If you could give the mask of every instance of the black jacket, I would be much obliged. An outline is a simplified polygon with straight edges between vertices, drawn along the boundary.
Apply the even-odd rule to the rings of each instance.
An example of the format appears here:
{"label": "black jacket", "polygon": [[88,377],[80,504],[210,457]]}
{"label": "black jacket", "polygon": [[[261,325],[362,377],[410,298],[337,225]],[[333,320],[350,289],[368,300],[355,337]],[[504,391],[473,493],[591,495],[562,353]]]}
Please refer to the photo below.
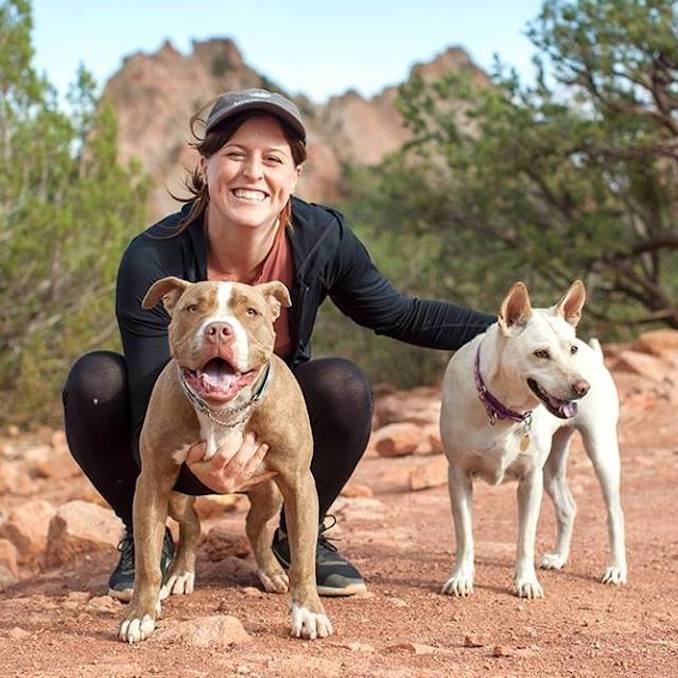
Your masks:
{"label": "black jacket", "polygon": [[[311,358],[311,336],[318,309],[328,295],[344,314],[356,322],[381,334],[416,345],[451,350],[457,349],[495,321],[495,317],[465,309],[442,301],[422,300],[399,293],[382,276],[372,262],[364,246],[347,226],[339,212],[293,198],[292,211],[293,228],[288,228],[287,235],[291,247],[295,274],[291,292],[292,307],[289,312],[290,335],[294,349],[287,362],[292,368]],[[167,338],[168,316],[160,303],[154,310],[142,310],[141,302],[150,285],[160,278],[171,275],[193,282],[207,280],[207,250],[202,221],[195,222],[179,235],[170,238],[188,207],[180,212],[170,215],[133,239],[123,256],[117,278],[116,311],[127,363],[133,422],[136,432],[140,429],[154,383],[170,356]]]}

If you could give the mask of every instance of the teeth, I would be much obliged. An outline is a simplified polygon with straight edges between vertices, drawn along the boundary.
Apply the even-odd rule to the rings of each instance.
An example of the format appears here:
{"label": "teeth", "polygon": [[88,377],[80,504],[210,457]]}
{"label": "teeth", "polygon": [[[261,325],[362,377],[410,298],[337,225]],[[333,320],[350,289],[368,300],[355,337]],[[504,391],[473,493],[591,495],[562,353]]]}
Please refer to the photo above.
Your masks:
{"label": "teeth", "polygon": [[266,196],[264,192],[256,190],[239,189],[235,189],[233,192],[237,198],[256,202],[260,202],[264,200]]}

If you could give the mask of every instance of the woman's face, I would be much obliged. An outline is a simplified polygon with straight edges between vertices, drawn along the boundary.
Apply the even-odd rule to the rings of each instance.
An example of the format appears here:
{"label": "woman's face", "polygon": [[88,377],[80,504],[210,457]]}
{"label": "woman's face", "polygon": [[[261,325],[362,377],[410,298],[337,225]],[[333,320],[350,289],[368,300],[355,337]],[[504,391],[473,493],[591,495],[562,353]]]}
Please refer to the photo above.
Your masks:
{"label": "woman's face", "polygon": [[201,167],[206,177],[210,196],[209,215],[228,224],[252,228],[271,225],[277,218],[294,190],[301,168],[295,165],[289,144],[284,135],[280,124],[274,116],[263,114],[249,117],[225,144],[209,158],[201,157]]}

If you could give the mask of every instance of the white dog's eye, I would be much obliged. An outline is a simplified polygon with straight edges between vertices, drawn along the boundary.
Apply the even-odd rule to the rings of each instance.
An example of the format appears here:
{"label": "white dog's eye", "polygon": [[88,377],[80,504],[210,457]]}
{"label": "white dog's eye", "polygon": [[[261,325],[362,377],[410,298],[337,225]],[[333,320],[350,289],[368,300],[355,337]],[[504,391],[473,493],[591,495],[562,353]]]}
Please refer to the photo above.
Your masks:
{"label": "white dog's eye", "polygon": [[576,345],[572,345],[570,351],[573,355],[577,353],[578,352],[578,348]]}
{"label": "white dog's eye", "polygon": [[258,315],[259,315],[258,311],[255,309],[251,307],[247,309],[246,314],[250,317],[254,317]]}
{"label": "white dog's eye", "polygon": [[550,359],[550,354],[548,350],[544,349],[539,349],[535,351],[534,351],[533,355],[538,358],[543,359]]}

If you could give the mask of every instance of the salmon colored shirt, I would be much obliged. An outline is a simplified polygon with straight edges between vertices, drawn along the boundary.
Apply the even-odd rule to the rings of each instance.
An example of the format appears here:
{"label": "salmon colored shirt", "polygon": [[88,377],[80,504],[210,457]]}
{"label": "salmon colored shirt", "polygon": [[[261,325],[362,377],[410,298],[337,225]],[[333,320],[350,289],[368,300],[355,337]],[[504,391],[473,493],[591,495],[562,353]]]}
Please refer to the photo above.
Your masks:
{"label": "salmon colored shirt", "polygon": [[[276,236],[274,243],[263,263],[261,271],[255,279],[252,284],[258,284],[277,280],[283,283],[290,291],[293,280],[294,269],[292,256],[288,242],[285,236],[285,227],[279,227]],[[273,325],[276,333],[274,349],[275,354],[284,360],[292,354],[292,344],[289,329],[289,316],[287,307],[281,306],[281,313]]]}

